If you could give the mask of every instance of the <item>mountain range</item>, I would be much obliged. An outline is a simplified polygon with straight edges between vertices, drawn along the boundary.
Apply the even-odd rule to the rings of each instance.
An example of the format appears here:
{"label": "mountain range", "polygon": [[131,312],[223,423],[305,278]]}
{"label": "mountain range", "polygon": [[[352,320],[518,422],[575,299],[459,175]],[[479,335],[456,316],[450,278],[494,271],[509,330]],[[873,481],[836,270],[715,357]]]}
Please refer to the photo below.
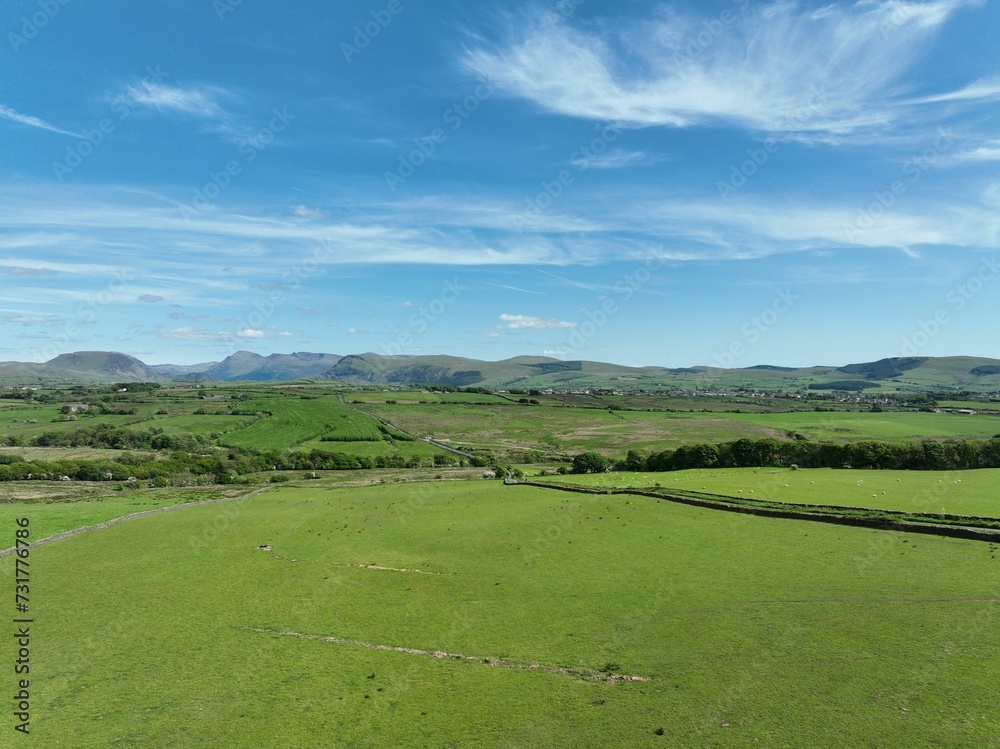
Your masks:
{"label": "mountain range", "polygon": [[10,385],[117,382],[213,382],[314,380],[390,386],[437,384],[459,387],[478,386],[494,388],[658,390],[729,390],[744,388],[774,391],[819,390],[889,391],[966,390],[981,392],[1000,392],[1000,360],[975,357],[901,357],[842,366],[784,367],[764,364],[735,370],[701,366],[683,368],[635,367],[583,360],[565,361],[547,357],[522,356],[495,362],[441,355],[415,356],[385,356],[373,353],[345,355],[305,352],[265,356],[240,350],[222,361],[193,365],[148,365],[133,356],[115,352],[80,352],[63,354],[45,363],[0,362],[0,382]]}

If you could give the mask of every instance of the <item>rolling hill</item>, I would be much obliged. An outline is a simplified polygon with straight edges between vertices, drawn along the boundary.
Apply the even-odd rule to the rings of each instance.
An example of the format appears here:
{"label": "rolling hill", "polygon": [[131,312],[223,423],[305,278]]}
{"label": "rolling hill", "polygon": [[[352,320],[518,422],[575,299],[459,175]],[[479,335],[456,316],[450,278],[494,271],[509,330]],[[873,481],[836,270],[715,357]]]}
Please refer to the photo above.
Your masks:
{"label": "rolling hill", "polygon": [[266,356],[240,350],[220,362],[194,366],[163,364],[150,366],[129,355],[113,352],[80,352],[62,355],[46,363],[0,362],[0,383],[26,385],[74,382],[266,381],[319,380],[363,385],[408,387],[431,384],[465,387],[474,386],[503,389],[549,389],[572,390],[601,389],[663,391],[730,391],[742,389],[776,392],[807,392],[811,390],[842,390],[878,393],[965,390],[976,392],[1000,392],[1000,360],[974,357],[924,357],[894,358],[842,366],[786,367],[765,364],[739,369],[699,366],[682,368],[636,367],[582,360],[565,361],[548,357],[521,356],[499,361],[487,361],[451,356],[386,356],[370,352],[345,356],[319,353],[274,354]]}

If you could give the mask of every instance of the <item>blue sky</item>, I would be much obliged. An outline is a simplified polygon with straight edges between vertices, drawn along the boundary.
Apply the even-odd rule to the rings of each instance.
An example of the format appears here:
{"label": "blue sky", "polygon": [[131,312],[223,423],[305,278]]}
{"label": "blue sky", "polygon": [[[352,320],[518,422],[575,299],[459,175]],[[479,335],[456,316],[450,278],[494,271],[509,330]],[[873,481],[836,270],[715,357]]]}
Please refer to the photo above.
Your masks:
{"label": "blue sky", "polygon": [[168,0],[92,5],[75,0],[10,0],[0,16],[0,359],[39,361],[73,350],[119,350],[155,364],[216,361],[235,351],[448,354],[493,360],[524,354],[645,365],[841,364],[903,354],[1000,356],[1000,60],[996,53],[1000,2],[967,0],[826,2],[556,0],[538,3],[425,0],[352,1]]}

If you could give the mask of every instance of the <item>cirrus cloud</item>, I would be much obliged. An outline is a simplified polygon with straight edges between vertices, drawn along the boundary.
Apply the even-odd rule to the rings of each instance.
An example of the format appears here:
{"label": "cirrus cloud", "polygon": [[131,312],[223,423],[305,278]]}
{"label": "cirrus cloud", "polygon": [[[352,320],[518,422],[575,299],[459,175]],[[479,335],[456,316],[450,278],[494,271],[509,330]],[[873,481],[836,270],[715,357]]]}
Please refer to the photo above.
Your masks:
{"label": "cirrus cloud", "polygon": [[505,328],[511,330],[531,329],[535,330],[558,329],[575,328],[578,324],[574,322],[560,321],[553,319],[545,319],[537,316],[517,315],[504,313],[500,315],[500,320],[505,323]]}

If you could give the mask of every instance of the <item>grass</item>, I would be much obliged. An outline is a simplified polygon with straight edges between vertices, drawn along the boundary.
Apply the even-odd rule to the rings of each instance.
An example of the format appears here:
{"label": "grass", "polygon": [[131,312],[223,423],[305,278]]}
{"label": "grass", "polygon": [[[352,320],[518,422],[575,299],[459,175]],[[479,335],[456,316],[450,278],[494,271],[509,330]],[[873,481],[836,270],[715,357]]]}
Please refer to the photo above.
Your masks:
{"label": "grass", "polygon": [[263,450],[293,447],[328,434],[359,439],[381,439],[378,422],[367,415],[339,403],[334,396],[306,399],[287,397],[279,397],[249,401],[239,406],[243,411],[269,411],[271,415],[259,419],[247,427],[227,434],[219,441],[226,446],[246,447]]}
{"label": "grass", "polygon": [[952,438],[988,438],[1000,432],[1000,420],[989,416],[972,416],[942,413],[908,412],[885,412],[881,413],[847,412],[810,413],[806,412],[756,415],[732,414],[732,420],[768,426],[773,429],[799,433],[811,439],[845,441],[872,439],[895,441]]}
{"label": "grass", "polygon": [[[243,503],[212,505],[142,519],[33,550],[32,571],[40,586],[32,611],[45,625],[45,640],[33,652],[33,728],[45,746],[268,747],[577,747],[581,746],[942,747],[987,746],[1000,729],[992,678],[1000,664],[997,562],[989,544],[731,515],[636,498],[590,497],[480,481],[347,489],[277,489]],[[283,631],[594,671],[606,669],[647,677],[649,682],[611,685],[538,670],[510,669],[284,636]],[[347,566],[372,564],[441,574],[404,573]],[[3,559],[0,572],[9,576],[13,561]]]}
{"label": "grass", "polygon": [[990,437],[1000,432],[1000,418],[929,413],[811,412],[777,413],[672,413],[537,406],[482,406],[453,404],[449,405],[366,405],[364,409],[416,435],[442,437],[471,446],[496,447],[517,447],[570,452],[597,451],[610,456],[622,456],[628,449],[667,450],[692,442],[722,442],[746,437],[787,439],[793,432],[815,440],[852,441],[865,439],[910,440],[929,438]]}
{"label": "grass", "polygon": [[348,403],[369,404],[384,404],[388,401],[394,401],[398,403],[413,404],[426,403],[430,404],[445,403],[494,403],[501,404],[508,403],[508,400],[500,396],[477,393],[432,393],[416,391],[389,391],[385,392],[363,392],[351,393],[344,398]]}
{"label": "grass", "polygon": [[[123,455],[123,451],[111,449],[83,447],[70,448],[30,447],[0,447],[0,456],[18,456],[28,460],[54,461],[65,460],[115,460]],[[130,451],[131,455],[149,458],[153,457],[154,453],[145,451]]]}
{"label": "grass", "polygon": [[731,469],[702,469],[656,473],[615,473],[545,477],[545,481],[565,482],[588,486],[613,488],[661,486],[757,499],[793,503],[824,504],[926,513],[958,514],[1000,518],[1000,499],[995,488],[1000,484],[1000,469],[943,472],[929,471],[898,471],[807,469],[735,468]]}
{"label": "grass", "polygon": [[422,441],[395,441],[390,444],[386,441],[342,442],[324,442],[320,440],[312,440],[298,446],[297,450],[321,450],[327,452],[371,457],[397,454],[407,458],[412,457],[429,458],[447,452]]}
{"label": "grass", "polygon": [[[247,493],[248,487],[154,490],[115,492],[106,485],[87,484],[71,487],[31,482],[32,484],[0,485],[0,528],[13,528],[15,519],[26,516],[31,517],[32,539],[37,540],[80,527],[102,523],[115,518],[138,512],[191,502],[196,502]],[[0,549],[14,545],[5,538],[0,544]]]}

